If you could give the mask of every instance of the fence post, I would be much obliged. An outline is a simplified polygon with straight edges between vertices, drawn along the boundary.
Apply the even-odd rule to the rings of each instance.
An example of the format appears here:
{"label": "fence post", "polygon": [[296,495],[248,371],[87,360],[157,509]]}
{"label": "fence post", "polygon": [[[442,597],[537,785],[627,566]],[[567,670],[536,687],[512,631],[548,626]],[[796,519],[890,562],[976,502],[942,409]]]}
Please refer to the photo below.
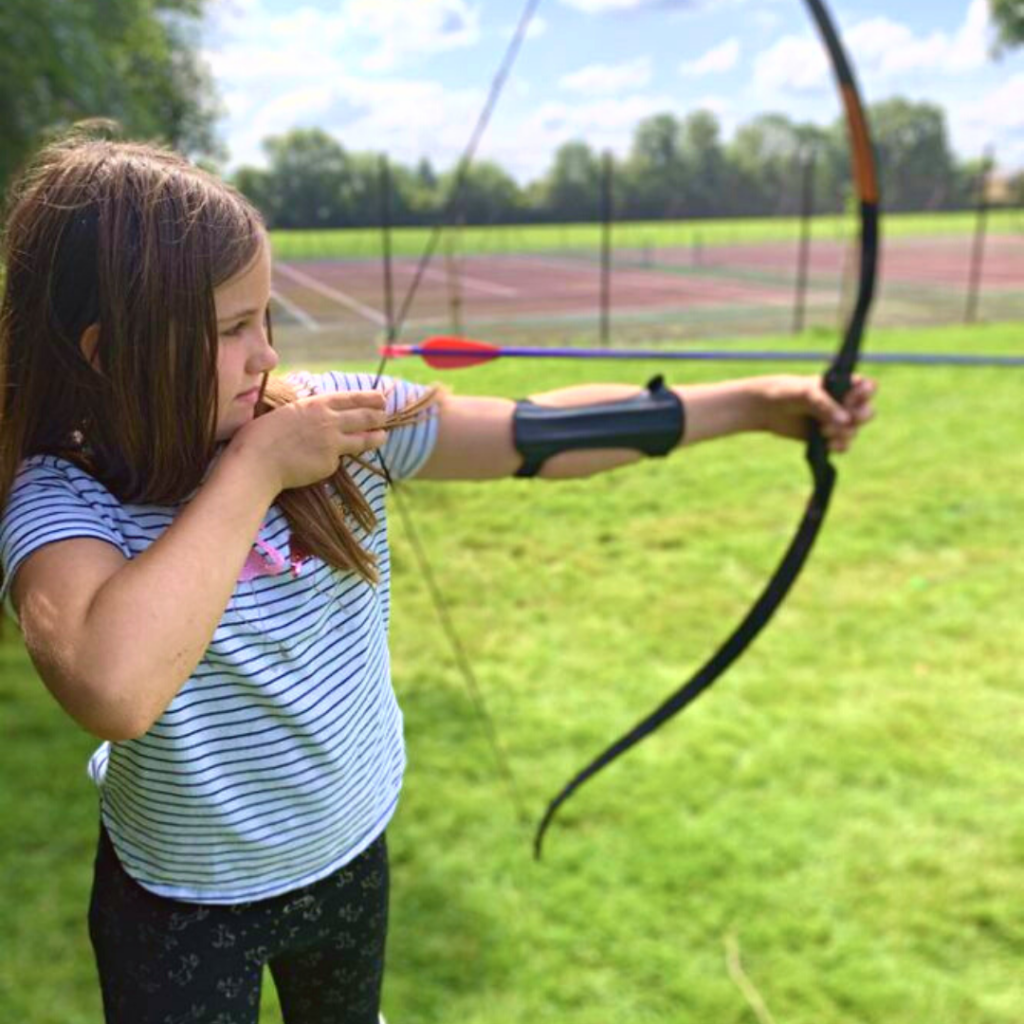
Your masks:
{"label": "fence post", "polygon": [[989,177],[994,163],[994,150],[989,146],[983,158],[981,171],[978,177],[978,188],[975,233],[973,242],[965,312],[965,323],[970,324],[976,322],[983,265],[987,222]]}
{"label": "fence post", "polygon": [[460,274],[460,262],[456,247],[461,240],[461,231],[464,224],[464,215],[460,213],[452,227],[445,235],[445,262],[452,335],[459,337],[463,337],[463,304]]}
{"label": "fence post", "polygon": [[795,335],[801,333],[804,327],[811,234],[811,221],[814,211],[815,149],[809,148],[801,153],[802,186],[801,209],[801,229],[796,282],[793,323],[792,330]]}
{"label": "fence post", "polygon": [[392,344],[395,340],[395,328],[392,253],[392,207],[390,167],[387,155],[382,153],[379,158],[378,189],[380,206],[381,246],[383,265],[383,293],[386,327],[386,341]]}
{"label": "fence post", "polygon": [[613,207],[613,157],[611,151],[604,152],[602,165],[601,204],[601,259],[600,282],[600,341],[602,346],[607,347],[610,343],[611,264],[611,237],[614,212]]}

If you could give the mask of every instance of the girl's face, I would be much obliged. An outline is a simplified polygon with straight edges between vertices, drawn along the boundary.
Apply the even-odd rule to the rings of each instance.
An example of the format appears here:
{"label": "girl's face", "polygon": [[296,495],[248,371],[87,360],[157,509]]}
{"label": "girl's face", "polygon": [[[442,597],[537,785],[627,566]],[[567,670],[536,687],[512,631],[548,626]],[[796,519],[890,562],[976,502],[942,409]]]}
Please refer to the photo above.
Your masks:
{"label": "girl's face", "polygon": [[254,261],[242,272],[215,290],[214,296],[218,326],[218,388],[219,402],[216,433],[217,441],[225,441],[253,418],[264,375],[278,365],[278,356],[270,344],[267,332],[267,315],[270,297],[271,266],[269,248],[264,240]]}

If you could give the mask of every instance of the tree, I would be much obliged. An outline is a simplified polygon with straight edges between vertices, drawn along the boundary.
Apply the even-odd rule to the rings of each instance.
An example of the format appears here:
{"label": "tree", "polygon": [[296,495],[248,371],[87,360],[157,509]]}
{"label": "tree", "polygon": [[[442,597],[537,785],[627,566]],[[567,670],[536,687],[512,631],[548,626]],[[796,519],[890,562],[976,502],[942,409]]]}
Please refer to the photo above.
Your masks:
{"label": "tree", "polygon": [[419,224],[432,223],[439,200],[437,192],[437,177],[428,159],[421,159],[415,168],[409,168],[399,164],[391,164],[391,182],[392,194],[391,203],[393,224]]}
{"label": "tree", "polygon": [[1007,199],[1011,206],[1018,207],[1024,204],[1024,170],[1010,177],[1007,183]]}
{"label": "tree", "polygon": [[927,103],[916,103],[897,97],[872,105],[868,111],[879,161],[883,201],[887,210],[894,211],[936,209],[947,208],[955,202],[957,195],[956,169],[948,141],[944,112],[940,107]]}
{"label": "tree", "polygon": [[[955,173],[956,190],[955,205],[961,208],[976,207],[983,198],[982,194],[987,183],[991,184],[991,177],[995,162],[991,152],[985,155],[965,161],[956,168]],[[1007,183],[1007,198],[1013,197],[1013,182],[1011,178]],[[987,201],[991,197],[983,196]]]}
{"label": "tree", "polygon": [[270,164],[266,170],[244,167],[235,172],[235,184],[261,211],[271,228],[339,227],[359,223],[379,223],[379,205],[375,181],[364,181],[365,176],[377,173],[367,159],[357,173],[349,156],[337,141],[320,129],[294,129],[283,135],[270,137],[262,143]]}
{"label": "tree", "polygon": [[665,113],[642,120],[635,130],[630,154],[623,170],[625,196],[622,213],[624,217],[642,219],[678,218],[684,214],[685,208],[687,169],[680,123],[673,114]]}
{"label": "tree", "polygon": [[556,151],[552,167],[542,180],[539,187],[536,202],[547,217],[560,222],[575,222],[594,221],[600,217],[602,180],[601,158],[583,141],[572,141],[564,144]]}
{"label": "tree", "polygon": [[712,112],[699,110],[687,116],[680,129],[680,137],[684,162],[687,172],[685,201],[688,214],[695,217],[707,217],[728,213],[732,192],[727,161],[721,142],[719,121]]}
{"label": "tree", "polygon": [[794,167],[801,153],[801,136],[798,127],[786,115],[771,113],[759,116],[739,128],[728,150],[728,154],[736,179],[735,193],[742,205],[735,212],[750,215],[774,215],[795,212],[798,192],[794,180]]}
{"label": "tree", "polygon": [[[517,183],[501,166],[491,161],[480,161],[470,164],[457,204],[456,216],[465,223],[482,225],[515,222],[522,219],[524,207],[523,195]],[[442,176],[440,184],[440,195],[446,198],[452,194],[454,170]]]}
{"label": "tree", "polygon": [[415,177],[419,186],[428,192],[432,192],[436,190],[438,185],[438,178],[432,164],[428,158],[422,157],[418,163],[415,172]]}
{"label": "tree", "polygon": [[990,0],[991,14],[996,27],[1000,44],[1005,47],[1010,48],[1024,43],[1024,0]]}
{"label": "tree", "polygon": [[209,72],[198,55],[197,31],[205,0],[105,0],[101,3],[69,3],[64,0],[3,0],[0,11],[0,117],[0,187],[46,136],[87,117],[109,117],[120,122],[128,135],[162,140],[190,156],[221,157],[213,128],[219,111]]}

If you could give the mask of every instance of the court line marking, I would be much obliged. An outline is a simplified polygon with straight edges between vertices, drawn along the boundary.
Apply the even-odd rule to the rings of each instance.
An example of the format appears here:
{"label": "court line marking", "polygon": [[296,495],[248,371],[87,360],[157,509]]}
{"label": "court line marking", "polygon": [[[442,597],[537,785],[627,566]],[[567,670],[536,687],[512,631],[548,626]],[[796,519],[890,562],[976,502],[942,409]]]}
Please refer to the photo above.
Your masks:
{"label": "court line marking", "polygon": [[387,328],[387,318],[377,310],[360,302],[353,297],[339,290],[329,286],[313,277],[290,266],[279,262],[274,266],[277,272],[341,305],[381,328]]}
{"label": "court line marking", "polygon": [[319,332],[321,326],[314,317],[291,300],[287,299],[280,293],[272,289],[270,298],[279,304],[292,316],[311,332]]}
{"label": "court line marking", "polygon": [[[503,297],[519,297],[520,289],[487,281],[476,277],[459,273],[457,277],[460,287],[465,288]],[[437,269],[428,269],[423,275],[432,279],[448,281],[448,273]]]}

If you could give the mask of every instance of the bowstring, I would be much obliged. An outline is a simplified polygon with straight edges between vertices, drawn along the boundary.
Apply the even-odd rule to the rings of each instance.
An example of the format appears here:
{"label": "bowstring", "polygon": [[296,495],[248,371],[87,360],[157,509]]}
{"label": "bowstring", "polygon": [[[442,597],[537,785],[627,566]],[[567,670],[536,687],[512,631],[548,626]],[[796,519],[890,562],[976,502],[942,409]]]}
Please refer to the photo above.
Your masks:
{"label": "bowstring", "polygon": [[[389,340],[398,340],[423,278],[432,260],[443,231],[450,226],[464,192],[469,170],[503,89],[532,21],[540,0],[527,0],[501,63],[491,83],[486,100],[460,160],[452,187],[438,220],[432,230],[393,324],[388,325]],[[390,357],[386,351],[378,364],[374,384],[376,388]]]}
{"label": "bowstring", "polygon": [[[439,621],[484,732],[497,768],[507,788],[520,825],[528,827],[530,818],[493,719],[488,710],[482,690],[455,625],[450,607],[444,598],[431,563],[403,496],[399,492],[382,452],[377,448],[375,454],[401,520]],[[540,0],[527,0],[498,69],[491,82],[485,102],[459,161],[453,184],[440,216],[433,228],[397,314],[387,318],[386,331],[388,343],[396,341],[401,333],[421,283],[434,256],[443,231],[451,225],[465,190],[469,170],[534,16]],[[385,350],[375,372],[372,389],[378,388],[390,356]]]}

